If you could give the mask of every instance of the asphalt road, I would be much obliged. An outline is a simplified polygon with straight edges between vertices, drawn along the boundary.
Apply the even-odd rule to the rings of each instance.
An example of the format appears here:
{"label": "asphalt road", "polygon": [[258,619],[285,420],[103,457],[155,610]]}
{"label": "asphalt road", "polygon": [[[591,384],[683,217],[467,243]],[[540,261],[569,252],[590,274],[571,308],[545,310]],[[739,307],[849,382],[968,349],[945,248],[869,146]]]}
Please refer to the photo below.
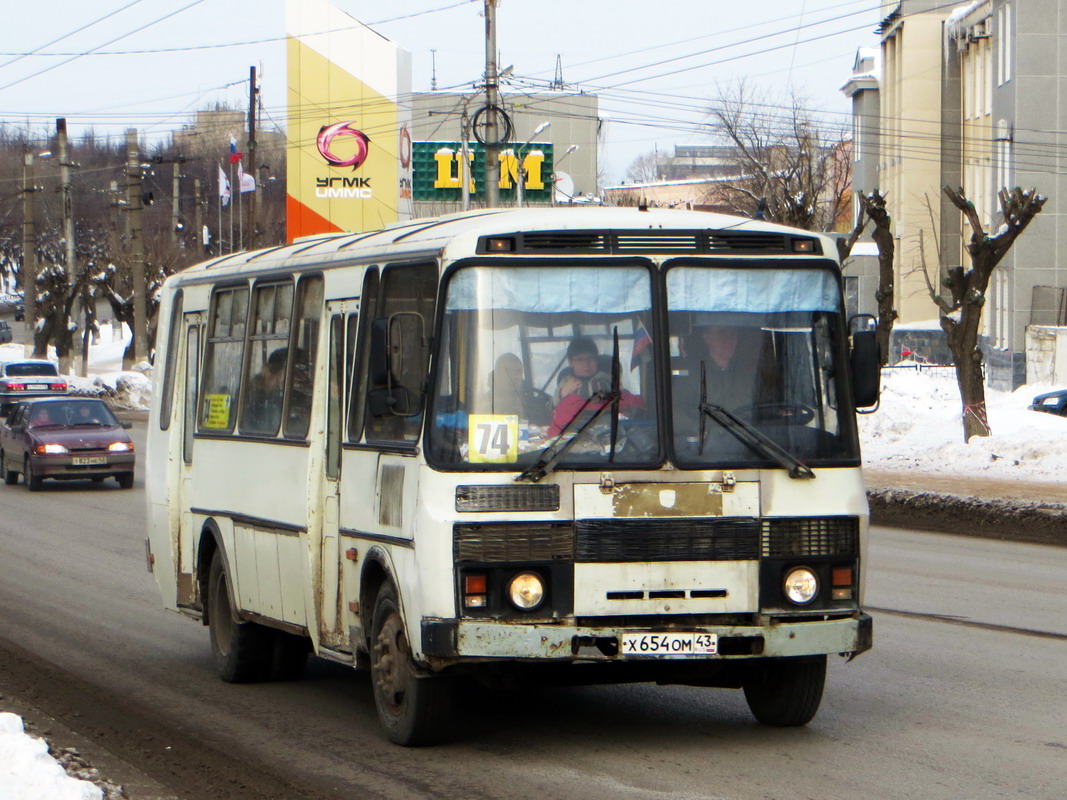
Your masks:
{"label": "asphalt road", "polygon": [[[154,581],[145,569],[143,492],[139,473],[135,489],[48,482],[39,494],[0,485],[0,707],[23,711],[58,739],[68,738],[109,777],[126,785],[130,800],[153,798],[612,798],[936,798],[991,797],[1062,798],[1067,784],[1067,618],[1067,549],[875,528],[868,566],[868,603],[875,618],[875,649],[849,664],[833,660],[820,715],[804,729],[776,730],[754,723],[739,692],[650,685],[463,693],[453,744],[409,751],[388,744],[379,731],[367,675],[313,659],[300,682],[235,686],[222,684],[213,674],[206,629],[162,609]],[[133,433],[143,442],[143,423]]]}

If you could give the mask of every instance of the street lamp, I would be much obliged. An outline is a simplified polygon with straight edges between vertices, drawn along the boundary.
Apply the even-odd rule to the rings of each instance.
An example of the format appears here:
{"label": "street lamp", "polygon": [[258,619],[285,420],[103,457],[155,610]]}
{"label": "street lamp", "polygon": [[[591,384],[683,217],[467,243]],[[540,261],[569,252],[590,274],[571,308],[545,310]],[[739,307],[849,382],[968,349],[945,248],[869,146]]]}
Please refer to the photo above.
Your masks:
{"label": "street lamp", "polygon": [[525,148],[529,146],[536,137],[552,124],[549,120],[538,125],[524,144],[518,147],[516,151],[517,163],[517,174],[516,205],[521,208],[524,204],[524,190],[526,178],[526,171],[523,162],[523,155]]}
{"label": "street lamp", "polygon": [[[581,148],[579,145],[571,144],[557,162],[553,163],[552,184],[552,205],[556,205],[556,185],[558,180],[556,168],[565,160],[565,158],[575,151]],[[573,198],[568,195],[568,201]]]}

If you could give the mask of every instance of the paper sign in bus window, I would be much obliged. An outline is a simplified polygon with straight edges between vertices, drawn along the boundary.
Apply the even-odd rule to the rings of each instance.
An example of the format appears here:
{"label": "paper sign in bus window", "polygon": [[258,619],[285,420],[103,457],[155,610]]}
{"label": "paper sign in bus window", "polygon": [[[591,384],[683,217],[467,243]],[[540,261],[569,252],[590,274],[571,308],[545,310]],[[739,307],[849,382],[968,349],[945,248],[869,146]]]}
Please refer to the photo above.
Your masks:
{"label": "paper sign in bus window", "polygon": [[228,430],[230,426],[230,416],[231,396],[227,394],[205,394],[204,399],[204,406],[202,427],[206,429],[219,430]]}
{"label": "paper sign in bus window", "polygon": [[517,459],[519,430],[517,415],[472,414],[469,418],[468,439],[468,461],[477,463],[513,462]]}

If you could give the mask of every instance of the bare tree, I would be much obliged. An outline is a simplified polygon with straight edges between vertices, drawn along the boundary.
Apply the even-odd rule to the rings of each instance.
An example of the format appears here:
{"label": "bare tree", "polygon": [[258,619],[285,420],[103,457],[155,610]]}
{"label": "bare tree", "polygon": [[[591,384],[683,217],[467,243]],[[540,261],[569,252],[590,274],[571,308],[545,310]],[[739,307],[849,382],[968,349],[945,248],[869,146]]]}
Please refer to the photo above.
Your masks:
{"label": "bare tree", "polygon": [[983,370],[984,358],[978,339],[987,288],[993,271],[1036,215],[1041,211],[1047,199],[1031,188],[1025,191],[1018,187],[999,191],[999,202],[1004,223],[993,236],[985,231],[974,205],[965,196],[962,187],[957,191],[945,186],[943,192],[963,214],[971,230],[971,236],[966,248],[970,261],[970,269],[959,266],[946,269],[939,284],[948,291],[948,296],[936,288],[923,263],[923,270],[930,296],[939,308],[939,321],[954,359],[957,382],[961,397],[964,440],[968,441],[973,436],[988,436],[991,432],[986,411]]}
{"label": "bare tree", "polygon": [[657,151],[650,151],[635,158],[628,167],[626,173],[627,180],[639,183],[648,183],[662,180],[662,159]]}
{"label": "bare tree", "polygon": [[860,206],[855,223],[848,236],[837,239],[839,259],[844,264],[856,242],[862,234],[868,220],[873,223],[872,239],[878,248],[879,258],[879,271],[878,288],[875,295],[878,306],[878,327],[876,335],[879,346],[880,363],[885,366],[888,360],[892,329],[898,313],[894,306],[895,290],[894,262],[895,258],[895,243],[891,226],[891,218],[886,208],[885,197],[877,188],[869,194],[858,193]]}
{"label": "bare tree", "polygon": [[783,101],[754,93],[742,80],[732,89],[722,91],[709,110],[714,134],[734,147],[737,178],[720,181],[717,193],[740,214],[814,231],[837,230],[846,219],[851,199],[851,150],[842,131],[832,135],[793,93]]}

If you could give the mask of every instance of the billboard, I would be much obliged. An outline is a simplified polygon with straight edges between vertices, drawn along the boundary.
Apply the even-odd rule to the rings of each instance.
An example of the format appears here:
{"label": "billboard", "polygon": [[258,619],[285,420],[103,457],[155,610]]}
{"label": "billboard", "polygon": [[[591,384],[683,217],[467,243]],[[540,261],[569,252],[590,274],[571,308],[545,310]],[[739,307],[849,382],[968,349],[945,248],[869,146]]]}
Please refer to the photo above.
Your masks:
{"label": "billboard", "polygon": [[[524,177],[524,200],[531,203],[550,203],[552,199],[553,147],[551,143],[529,142],[517,149],[508,145],[502,146],[497,155],[500,165],[499,196],[502,201],[515,200],[520,175]],[[415,201],[459,201],[462,196],[462,150],[459,142],[419,142],[413,145],[413,188]],[[470,198],[484,200],[485,147],[477,142],[469,142],[467,149]]]}
{"label": "billboard", "polygon": [[322,233],[372,230],[412,218],[411,55],[325,0],[288,0],[286,13],[288,78],[287,239]]}

